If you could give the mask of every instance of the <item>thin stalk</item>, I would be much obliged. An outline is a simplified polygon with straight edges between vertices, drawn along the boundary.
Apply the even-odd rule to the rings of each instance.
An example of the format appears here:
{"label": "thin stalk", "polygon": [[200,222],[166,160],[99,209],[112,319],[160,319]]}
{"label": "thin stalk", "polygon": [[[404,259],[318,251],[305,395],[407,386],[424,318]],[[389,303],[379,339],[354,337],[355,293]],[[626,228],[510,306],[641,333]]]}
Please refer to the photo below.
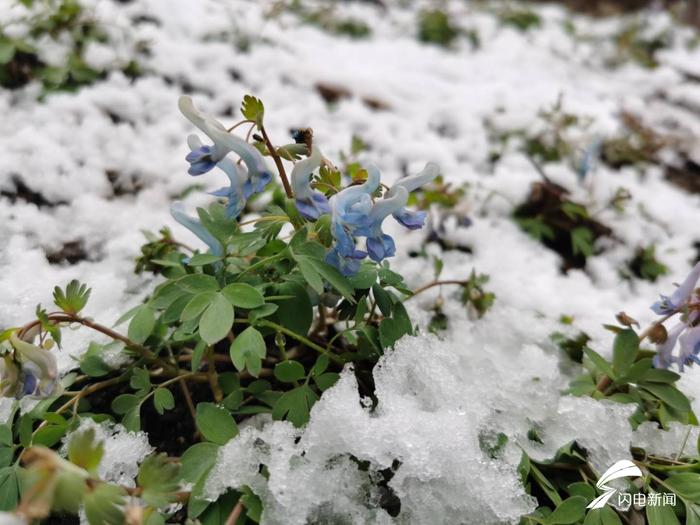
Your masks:
{"label": "thin stalk", "polygon": [[263,139],[268,150],[276,165],[286,194],[289,199],[293,198],[293,193],[281,159],[274,147],[264,127],[265,126],[259,126]]}

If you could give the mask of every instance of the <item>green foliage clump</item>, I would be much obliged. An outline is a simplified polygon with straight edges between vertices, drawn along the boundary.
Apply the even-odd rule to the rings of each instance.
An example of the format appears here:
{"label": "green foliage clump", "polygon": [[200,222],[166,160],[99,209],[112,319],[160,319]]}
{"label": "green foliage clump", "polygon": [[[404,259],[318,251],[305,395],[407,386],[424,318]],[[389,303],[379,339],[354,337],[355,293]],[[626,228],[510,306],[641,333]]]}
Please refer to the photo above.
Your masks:
{"label": "green foliage clump", "polygon": [[293,0],[288,9],[299,17],[304,23],[318,27],[323,30],[333,34],[346,36],[355,39],[363,39],[371,36],[371,28],[367,23],[360,19],[349,17],[341,17],[336,14],[336,9],[332,6],[323,6],[316,8],[309,8],[304,6],[300,0]]}
{"label": "green foliage clump", "polygon": [[498,13],[499,20],[502,25],[512,27],[520,31],[526,32],[530,30],[541,26],[542,21],[539,15],[532,10],[526,9],[507,8]]}
{"label": "green foliage clump", "polygon": [[580,268],[585,266],[587,258],[594,254],[594,242],[601,237],[610,236],[613,231],[592,217],[585,206],[569,199],[567,190],[549,181],[533,183],[529,198],[516,208],[513,215],[517,223],[528,233],[549,248],[560,254],[564,260],[563,269]]}
{"label": "green foliage clump", "polygon": [[[7,34],[0,29],[0,86],[10,89],[20,88],[32,81],[38,81],[43,85],[44,91],[65,90],[74,90],[104,77],[108,70],[96,69],[85,63],[84,54],[90,42],[108,43],[108,37],[101,24],[87,13],[78,0],[52,0],[45,2],[27,1],[23,3],[29,7],[36,8],[26,20],[18,21],[28,26],[27,36],[15,37]],[[70,48],[64,61],[60,66],[46,64],[41,58],[37,50],[37,42],[44,38],[57,41],[67,39],[70,43]],[[140,68],[135,59],[124,63],[115,64],[114,68],[122,71],[132,78],[140,75]]]}
{"label": "green foliage clump", "polygon": [[668,274],[668,268],[661,262],[657,260],[654,245],[638,248],[633,258],[627,262],[627,266],[622,271],[623,277],[634,277],[652,282],[655,282],[659,277]]}
{"label": "green foliage clump", "polygon": [[422,42],[436,44],[445,47],[449,47],[460,34],[460,30],[453,25],[449,15],[442,10],[435,9],[422,11],[419,16],[418,25],[418,39]]}

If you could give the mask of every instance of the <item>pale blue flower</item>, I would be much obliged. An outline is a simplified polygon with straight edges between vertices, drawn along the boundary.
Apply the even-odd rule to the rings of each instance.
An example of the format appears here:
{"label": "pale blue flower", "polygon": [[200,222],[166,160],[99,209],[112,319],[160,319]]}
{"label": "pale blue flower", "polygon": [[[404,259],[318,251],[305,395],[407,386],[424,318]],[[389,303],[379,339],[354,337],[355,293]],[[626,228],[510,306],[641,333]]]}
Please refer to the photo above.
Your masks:
{"label": "pale blue flower", "polygon": [[587,177],[587,175],[593,172],[597,166],[600,155],[603,142],[601,139],[597,138],[586,148],[577,171],[577,176],[580,183]]}
{"label": "pale blue flower", "polygon": [[307,158],[296,163],[291,175],[291,182],[297,209],[303,217],[309,220],[316,220],[321,214],[330,213],[330,208],[328,200],[322,193],[313,190],[310,185],[311,176],[314,171],[321,166],[323,156],[317,147],[312,146],[311,155]]}
{"label": "pale blue flower", "polygon": [[679,355],[677,361],[680,372],[683,372],[685,366],[691,366],[695,363],[700,364],[700,359],[698,355],[700,352],[700,326],[689,328],[679,337],[680,347]]}
{"label": "pale blue flower", "polygon": [[662,295],[659,301],[653,304],[651,308],[657,315],[669,315],[681,309],[687,302],[690,298],[700,277],[700,261],[695,266],[683,282],[670,297]]}
{"label": "pale blue flower", "polygon": [[[439,173],[439,167],[436,163],[428,162],[422,171],[415,175],[403,178],[394,184],[387,192],[385,197],[390,198],[397,192],[399,188],[405,188],[409,193],[435,179]],[[413,230],[422,228],[425,222],[426,212],[422,211],[412,211],[402,207],[393,213],[393,217],[406,228]]]}
{"label": "pale blue flower", "polygon": [[656,346],[657,353],[653,359],[653,363],[654,367],[667,369],[675,360],[673,356],[673,351],[676,345],[678,339],[681,334],[687,327],[686,323],[680,322],[668,331],[666,341],[663,343]]}
{"label": "pale blue flower", "polygon": [[212,254],[219,256],[223,255],[223,247],[219,241],[196,219],[188,215],[185,210],[183,202],[177,201],[171,204],[170,210],[171,214],[176,221],[188,229],[208,246]]}
{"label": "pale blue flower", "polygon": [[15,350],[19,365],[19,376],[17,380],[16,397],[21,397],[27,395],[45,398],[60,392],[61,388],[58,378],[57,362],[54,353],[22,340],[14,332],[10,337],[10,343]]}
{"label": "pale blue flower", "polygon": [[214,118],[199,111],[194,105],[190,96],[180,96],[178,103],[179,107],[184,116],[212,140],[213,145],[203,145],[195,135],[188,136],[188,143],[192,151],[185,158],[191,164],[188,172],[192,175],[200,175],[209,171],[226,157],[229,153],[234,152],[240,157],[247,169],[247,178],[243,184],[243,193],[246,199],[251,195],[262,191],[272,178],[272,174],[266,165],[263,157],[257,149],[243,140],[227,131],[225,127]]}
{"label": "pale blue flower", "polygon": [[390,215],[395,213],[403,208],[407,202],[408,198],[408,192],[406,188],[402,186],[395,187],[392,195],[380,200],[376,201],[368,215],[367,225],[362,227],[357,230],[357,234],[366,237],[366,245],[369,256],[374,261],[379,262],[385,258],[395,256],[395,244],[393,238],[382,231],[382,225],[385,219]]}
{"label": "pale blue flower", "polygon": [[371,194],[378,188],[380,180],[379,169],[370,165],[367,169],[368,177],[364,183],[348,187],[331,197],[329,202],[331,210],[331,232],[336,241],[335,245],[339,253],[346,256],[352,256],[355,251],[355,231],[369,224],[369,214],[372,208]]}

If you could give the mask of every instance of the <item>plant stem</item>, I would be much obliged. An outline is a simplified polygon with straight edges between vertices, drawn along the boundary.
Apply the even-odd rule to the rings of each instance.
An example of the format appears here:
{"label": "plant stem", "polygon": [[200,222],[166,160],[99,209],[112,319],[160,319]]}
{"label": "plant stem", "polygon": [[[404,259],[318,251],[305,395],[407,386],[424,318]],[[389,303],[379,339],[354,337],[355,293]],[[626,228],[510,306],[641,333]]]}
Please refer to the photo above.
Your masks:
{"label": "plant stem", "polygon": [[286,194],[289,199],[293,198],[293,193],[283,165],[282,161],[274,147],[264,127],[262,124],[259,128],[266,146],[276,165]]}
{"label": "plant stem", "polygon": [[269,327],[293,338],[321,354],[326,355],[333,361],[338,364],[344,364],[344,361],[339,357],[329,352],[324,348],[309,339],[294,332],[281,325],[265,319],[257,320],[257,324]]}
{"label": "plant stem", "polygon": [[236,504],[232,510],[225,523],[225,525],[235,525],[242,512],[244,507],[242,502],[239,498],[239,500]]}
{"label": "plant stem", "polygon": [[468,280],[436,280],[420,287],[413,291],[413,295],[409,296],[406,300],[410,299],[410,298],[431,288],[436,286],[447,285],[458,285],[465,286],[468,282]]}

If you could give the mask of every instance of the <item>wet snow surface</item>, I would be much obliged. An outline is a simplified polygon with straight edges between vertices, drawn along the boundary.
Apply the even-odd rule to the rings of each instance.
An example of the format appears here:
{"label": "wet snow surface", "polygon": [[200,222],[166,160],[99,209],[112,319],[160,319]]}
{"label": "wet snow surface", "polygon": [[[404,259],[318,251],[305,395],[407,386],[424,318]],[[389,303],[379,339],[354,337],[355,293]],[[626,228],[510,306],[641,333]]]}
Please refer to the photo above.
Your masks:
{"label": "wet snow surface", "polygon": [[[376,371],[378,406],[372,411],[359,397],[350,372],[315,405],[309,425],[300,431],[283,422],[248,427],[224,449],[206,488],[211,497],[246,483],[265,501],[265,524],[331,521],[341,518],[353,523],[512,523],[536,506],[520,485],[516,470],[522,448],[538,460],[574,439],[589,452],[597,471],[629,455],[629,443],[663,453],[678,452],[686,432],[682,427],[663,432],[646,425],[633,432],[626,420],[631,407],[560,395],[576,371],[548,340],[563,313],[593,337],[591,347],[609,356],[612,336],[600,326],[622,309],[644,324],[654,318],[648,307],[660,291],[667,294],[695,260],[699,199],[666,181],[660,167],[611,169],[601,164],[582,186],[569,164],[547,164],[548,177],[566,187],[615,233],[601,254],[590,258],[585,271],[560,272],[561,259],[520,230],[509,216],[539,176],[517,147],[507,147],[496,166],[489,165],[492,130],[539,129],[538,113],[562,99],[563,109],[582,118],[569,135],[578,148],[623,131],[621,112],[630,112],[652,127],[683,139],[663,154],[673,163],[680,153],[700,162],[700,83],[700,52],[687,45],[693,35],[675,27],[674,45],[659,54],[660,67],[649,71],[630,62],[613,69],[605,66],[614,49],[609,38],[623,23],[614,19],[595,24],[554,7],[538,9],[544,25],[525,34],[501,25],[492,13],[456,2],[449,5],[461,26],[478,31],[481,47],[475,50],[464,37],[450,50],[419,43],[415,37],[420,3],[384,11],[364,3],[341,4],[337,13],[366,19],[373,29],[370,38],[361,41],[326,33],[283,11],[272,18],[273,2],[153,0],[120,4],[107,1],[86,3],[114,34],[150,42],[151,55],[142,65],[149,73],[132,83],[119,73],[75,93],[54,94],[37,103],[37,86],[0,94],[0,243],[0,326],[12,326],[29,320],[37,303],[51,304],[51,288],[77,277],[93,288],[87,313],[109,324],[157,284],[152,277],[133,275],[133,261],[143,240],[141,232],[167,225],[186,243],[198,242],[169,218],[168,204],[196,181],[210,191],[222,185],[216,173],[193,181],[186,173],[185,137],[190,125],[177,113],[176,98],[184,91],[225,122],[235,122],[241,97],[250,92],[265,101],[267,128],[276,143],[288,142],[288,128],[310,126],[325,155],[336,159],[355,133],[372,146],[363,156],[381,166],[387,182],[436,160],[448,182],[469,185],[460,207],[474,224],[447,232],[452,240],[470,247],[472,253],[427,249],[445,260],[444,278],[465,278],[473,268],[492,277],[486,288],[497,296],[493,309],[480,321],[470,320],[448,286],[441,290],[451,325],[442,335],[407,338],[382,360]],[[671,272],[654,283],[621,279],[619,269],[638,247],[651,244]],[[431,260],[404,255],[420,246],[422,233],[400,234],[394,264],[417,287],[433,274]],[[93,336],[79,332],[68,336],[61,362],[67,370]],[[425,327],[438,288],[407,303],[414,318]],[[501,455],[492,460],[478,443],[501,432],[511,437]],[[316,83],[343,86],[351,95],[329,106],[317,93]],[[690,370],[679,385],[700,410],[698,370]],[[620,186],[629,190],[632,199],[622,214],[604,206]],[[401,500],[401,514],[392,518],[378,504],[391,492]],[[211,199],[202,192],[190,192],[184,201],[190,209]],[[96,62],[114,60],[120,49],[94,49]],[[78,254],[69,261],[48,262],[67,246]],[[646,17],[661,29],[671,23],[661,12]],[[0,16],[18,15],[18,7],[4,0]],[[130,436],[108,432],[118,451]],[[386,469],[395,471],[386,488],[377,481]],[[529,441],[527,431],[537,427],[543,444]],[[375,110],[362,99],[380,100],[385,109]],[[258,473],[261,462],[268,466],[269,481]],[[566,19],[575,24],[575,37],[564,28]],[[357,468],[357,460],[370,463],[366,472]]]}

